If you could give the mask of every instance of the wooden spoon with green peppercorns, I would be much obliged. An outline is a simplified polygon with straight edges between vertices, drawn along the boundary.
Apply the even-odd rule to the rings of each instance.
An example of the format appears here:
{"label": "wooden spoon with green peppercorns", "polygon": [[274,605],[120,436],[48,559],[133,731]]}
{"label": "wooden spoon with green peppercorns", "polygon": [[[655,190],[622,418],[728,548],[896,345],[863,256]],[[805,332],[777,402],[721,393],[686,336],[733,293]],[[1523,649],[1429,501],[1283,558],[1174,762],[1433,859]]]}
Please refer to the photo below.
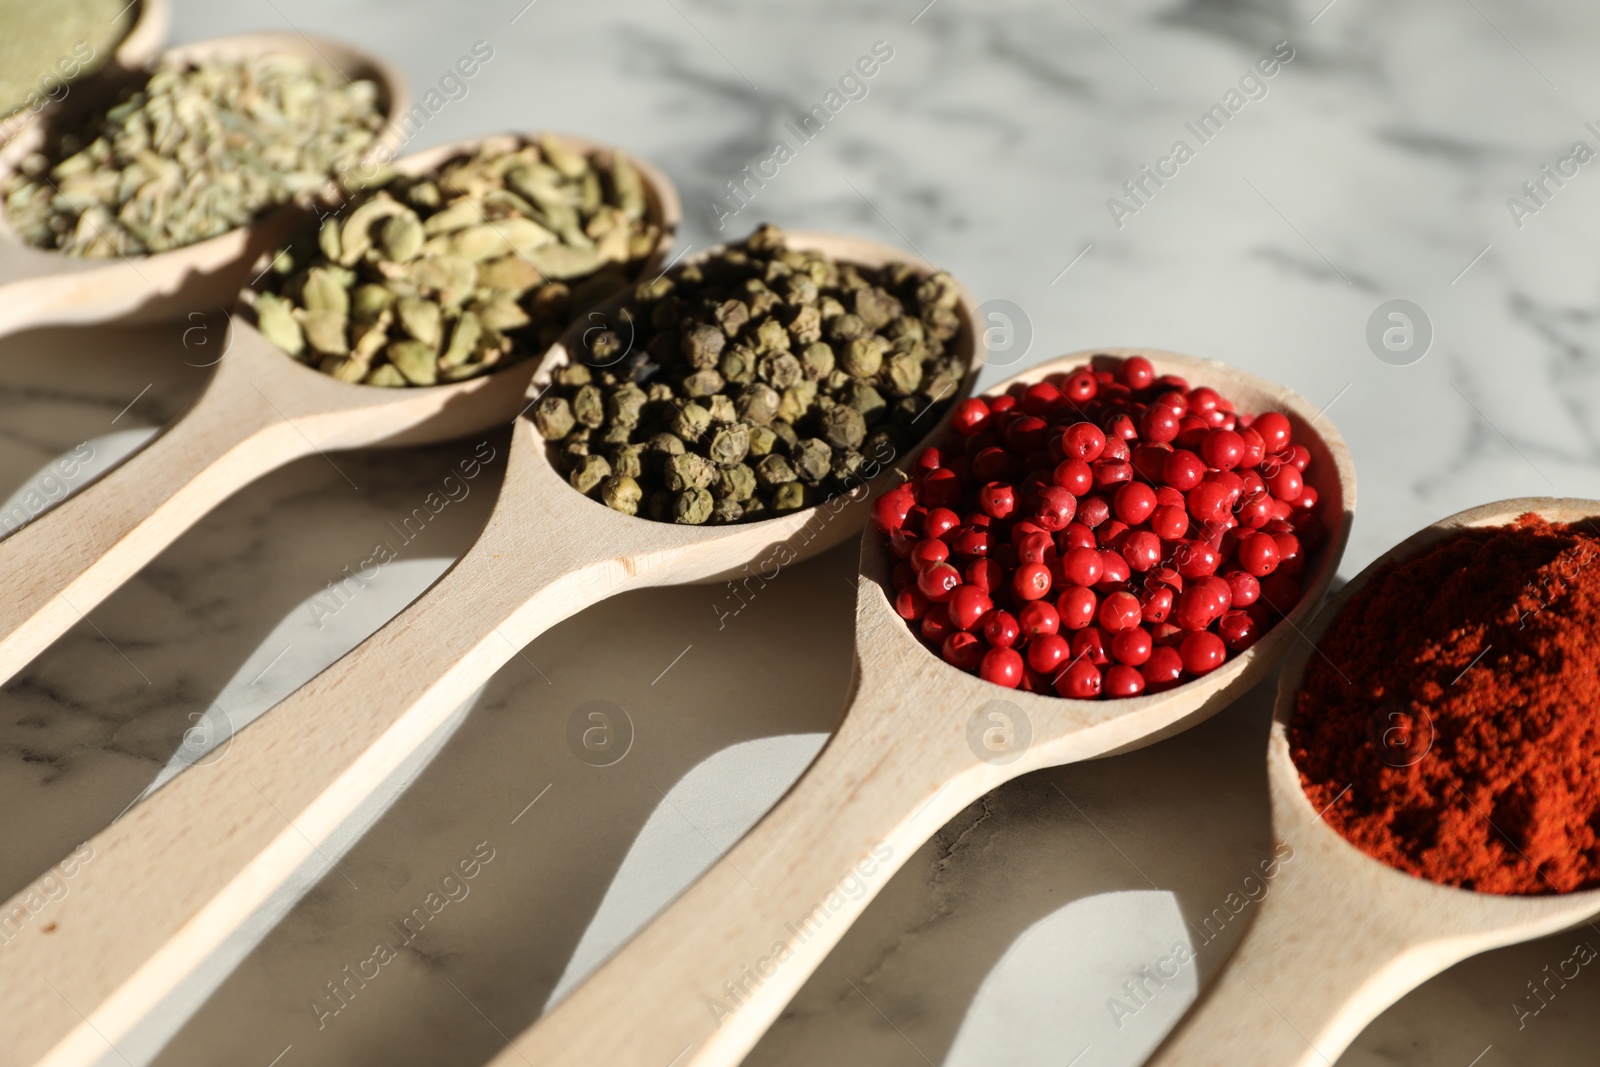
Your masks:
{"label": "wooden spoon with green peppercorns", "polygon": [[[1311,1067],[1332,1063],[1373,1019],[1427,979],[1480,952],[1550,934],[1600,915],[1600,889],[1545,896],[1496,896],[1430,882],[1388,866],[1365,854],[1328,825],[1306,796],[1289,746],[1289,727],[1305,669],[1344,605],[1389,561],[1407,558],[1465,528],[1504,525],[1531,511],[1559,524],[1600,516],[1600,501],[1555,498],[1523,498],[1482,505],[1434,523],[1380,556],[1328,603],[1283,665],[1267,757],[1276,868],[1269,893],[1251,909],[1258,912],[1236,951],[1149,1062],[1160,1067]],[[1408,762],[1427,757],[1425,751],[1403,756]]]}
{"label": "wooden spoon with green peppercorns", "polygon": [[[187,246],[150,255],[91,257],[69,255],[30,244],[18,235],[0,209],[0,337],[29,327],[100,322],[120,317],[181,318],[190,311],[205,315],[230,305],[260,254],[275,247],[306,217],[305,210],[288,205],[249,224]],[[158,61],[201,64],[208,60],[231,61],[268,54],[294,55],[349,79],[367,79],[377,84],[386,123],[405,113],[410,98],[402,76],[388,64],[338,42],[295,34],[257,33],[197,42],[163,52]],[[150,69],[102,71],[32,117],[0,147],[0,183],[14,173],[28,154],[40,149],[56,131],[73,128],[115,101],[117,91],[148,78]],[[393,158],[400,128],[391,124],[366,153],[363,161]],[[129,42],[148,49],[145,31],[137,28]]]}
{"label": "wooden spoon with green peppercorns", "polygon": [[1095,349],[1041,364],[995,387],[993,393],[1080,365],[1096,354],[1147,356],[1158,375],[1172,373],[1219,391],[1244,412],[1282,411],[1313,456],[1305,477],[1319,492],[1318,510],[1329,534],[1299,603],[1258,642],[1197,680],[1160,693],[1124,699],[1072,700],[1002,688],[951,666],[927,650],[894,609],[886,539],[873,527],[863,539],[857,612],[855,693],[837,732],[791,791],[718,863],[493,1062],[496,1067],[608,1064],[617,1067],[711,1067],[740,1061],[900,865],[961,809],[1005,781],[1033,770],[1133,750],[1182,731],[1221,709],[1268,673],[1292,647],[1329,586],[1345,546],[1355,501],[1354,467],[1337,431],[1293,391],[1219,363],[1148,349]]}
{"label": "wooden spoon with green peppercorns", "polygon": [[[426,387],[384,388],[341,381],[288,357],[240,315],[236,317],[207,387],[189,410],[140,451],[93,484],[0,541],[0,683],[9,678],[225,498],[266,473],[306,455],[357,448],[399,446],[445,440],[503,425],[525,407],[527,384],[537,364],[536,352],[503,370],[453,383]],[[645,190],[647,220],[661,231],[655,250],[637,269],[639,277],[650,277],[663,263],[681,215],[677,194],[667,178],[644,161],[634,161]],[[448,161],[475,152],[485,138],[447,144],[405,157],[393,169],[407,175],[429,174]],[[572,136],[562,140],[587,155],[608,153],[609,148]],[[0,533],[17,525],[14,516],[0,516]]]}
{"label": "wooden spoon with green peppercorns", "polygon": [[[888,482],[895,456],[867,456],[848,493],[810,508],[734,525],[690,526],[629,516],[578,493],[552,463],[550,448],[528,419],[515,420],[503,489],[480,538],[438,582],[373,636],[239,734],[221,759],[188,769],[88,842],[93,859],[78,868],[66,896],[53,902],[14,897],[0,915],[21,907],[29,920],[0,954],[0,1064],[92,1064],[201,968],[215,974],[217,952],[243,952],[231,937],[264,908],[281,907],[320,857],[318,848],[454,710],[538,633],[591,604],[628,588],[706,580],[736,574],[752,559],[796,562],[859,533],[872,486]],[[789,232],[788,248],[821,251],[837,262],[875,267],[896,262],[933,270],[899,249],[855,237]],[[971,393],[980,366],[974,301],[955,284],[957,331],[947,350],[967,367],[959,386],[929,401],[951,404]],[[578,322],[540,363],[532,385],[541,392],[627,296],[623,293]],[[908,425],[932,438],[948,425],[948,412]]]}

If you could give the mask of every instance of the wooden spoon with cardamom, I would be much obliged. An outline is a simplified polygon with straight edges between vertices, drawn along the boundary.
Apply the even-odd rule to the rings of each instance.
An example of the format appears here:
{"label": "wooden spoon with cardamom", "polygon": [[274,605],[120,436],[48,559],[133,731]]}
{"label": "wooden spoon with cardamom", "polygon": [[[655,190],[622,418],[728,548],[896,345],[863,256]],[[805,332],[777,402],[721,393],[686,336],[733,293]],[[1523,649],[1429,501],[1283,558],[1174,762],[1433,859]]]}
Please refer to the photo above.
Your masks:
{"label": "wooden spoon with cardamom", "polygon": [[[244,485],[304,455],[357,448],[398,446],[446,440],[508,423],[526,404],[525,392],[538,361],[532,357],[497,372],[455,383],[428,387],[387,388],[343,382],[286,356],[241,315],[231,321],[229,343],[204,391],[189,410],[140,451],[94,483],[0,541],[0,587],[8,594],[0,603],[0,683],[9,678],[215,506]],[[656,273],[668,252],[681,214],[676,191],[665,176],[644,161],[634,161],[645,186],[647,217],[662,233],[654,253],[640,268],[641,277]],[[427,174],[452,159],[475,152],[486,138],[447,144],[403,158],[394,167],[405,174]],[[604,155],[610,148],[563,134],[564,142],[587,155]],[[0,534],[9,530],[30,516],[0,515]]]}
{"label": "wooden spoon with cardamom", "polygon": [[855,693],[837,732],[796,785],[738,844],[601,967],[493,1061],[495,1067],[607,1064],[616,1067],[709,1067],[739,1062],[902,863],[961,809],[1007,780],[1033,770],[1139,748],[1188,728],[1221,709],[1265,675],[1300,641],[1299,630],[1321,602],[1343,553],[1355,500],[1354,466],[1337,431],[1300,397],[1283,387],[1218,363],[1147,349],[1096,349],[1034,367],[992,390],[1071,369],[1096,354],[1145,355],[1157,369],[1218,390],[1244,412],[1281,411],[1290,418],[1294,439],[1313,454],[1305,476],[1319,491],[1318,510],[1330,532],[1298,605],[1258,642],[1204,677],[1167,691],[1133,698],[1082,701],[1005,689],[952,667],[928,651],[895,610],[884,536],[870,528],[863,538],[857,611]]}
{"label": "wooden spoon with cardamom", "polygon": [[[323,857],[318,848],[454,710],[536,635],[583,608],[624,589],[705,580],[739,573],[751,560],[779,568],[855,536],[862,526],[872,486],[885,484],[896,456],[868,455],[855,491],[808,509],[753,522],[714,526],[675,525],[625,515],[576,492],[551,463],[548,447],[528,419],[515,420],[504,485],[481,537],[439,581],[368,640],[241,732],[221,757],[183,772],[86,844],[91,859],[79,865],[65,895],[54,901],[24,891],[0,908],[0,915],[23,916],[0,959],[0,1064],[92,1064],[202,967],[210,975],[246,949],[238,934],[256,916],[285,906]],[[874,267],[899,262],[932,270],[901,250],[851,236],[787,233],[788,248],[821,251],[838,262]],[[540,392],[627,295],[621,294],[572,327],[541,363],[532,384]],[[981,362],[973,300],[958,290],[960,328],[951,349],[968,367],[966,378],[941,401],[969,396]],[[929,439],[948,425],[947,415],[926,418]]]}
{"label": "wooden spoon with cardamom", "polygon": [[1433,883],[1387,866],[1363,853],[1325,822],[1302,790],[1299,771],[1290,754],[1288,730],[1307,663],[1345,604],[1390,560],[1407,558],[1465,528],[1508,524],[1529,511],[1559,524],[1600,517],[1600,502],[1565,498],[1523,498],[1482,505],[1434,523],[1382,555],[1334,597],[1307,629],[1306,638],[1284,663],[1267,756],[1272,825],[1278,863],[1268,894],[1252,907],[1257,913],[1238,948],[1150,1061],[1151,1067],[1312,1067],[1333,1063],[1375,1017],[1427,979],[1480,952],[1557,932],[1600,914],[1600,889],[1541,896],[1499,896]]}
{"label": "wooden spoon with cardamom", "polygon": [[[19,237],[0,209],[0,336],[36,326],[90,323],[122,318],[153,320],[230,307],[260,254],[274,248],[308,216],[304,209],[291,205],[269,213],[253,223],[185,247],[150,255],[98,258],[73,256],[34,246]],[[163,52],[159,60],[190,64],[271,54],[296,55],[350,79],[367,79],[377,84],[388,127],[365,156],[366,161],[392,159],[401,139],[397,118],[405,114],[410,101],[403,77],[389,64],[336,41],[293,34],[257,33],[196,42]],[[149,67],[130,71],[119,66],[99,72],[32,117],[0,148],[0,183],[15,172],[29,154],[41,148],[55,131],[74,128],[114,102],[119,91],[148,79]],[[161,0],[146,6],[156,23],[145,29],[143,17],[123,46],[135,46],[130,60],[152,50],[150,36],[157,28],[164,35],[165,5]]]}

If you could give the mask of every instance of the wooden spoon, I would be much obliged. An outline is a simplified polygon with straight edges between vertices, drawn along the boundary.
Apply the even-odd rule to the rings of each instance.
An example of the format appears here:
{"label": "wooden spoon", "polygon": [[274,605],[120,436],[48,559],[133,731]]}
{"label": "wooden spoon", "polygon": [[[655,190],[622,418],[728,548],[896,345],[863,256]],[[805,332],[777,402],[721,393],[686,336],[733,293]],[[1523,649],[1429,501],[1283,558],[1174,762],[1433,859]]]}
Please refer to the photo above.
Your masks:
{"label": "wooden spoon", "polygon": [[1268,893],[1251,909],[1258,912],[1236,951],[1148,1064],[1166,1067],[1311,1067],[1333,1063],[1373,1018],[1427,979],[1477,953],[1556,932],[1600,914],[1600,889],[1538,897],[1489,895],[1434,883],[1391,868],[1360,851],[1324,822],[1304,793],[1289,749],[1288,729],[1306,665],[1342,607],[1389,560],[1407,558],[1465,528],[1506,524],[1531,511],[1557,523],[1600,516],[1600,502],[1557,498],[1521,498],[1484,505],[1451,516],[1420,531],[1377,559],[1331,600],[1283,666],[1267,758],[1272,822],[1278,860]]}
{"label": "wooden spoon", "polygon": [[[289,357],[237,316],[231,324],[229,346],[195,404],[150,444],[100,480],[0,541],[0,588],[8,592],[0,606],[0,682],[7,680],[223,499],[268,472],[312,452],[439,441],[502,425],[524,408],[526,387],[539,361],[530,358],[496,373],[452,384],[421,388],[386,388],[340,382]],[[667,177],[642,160],[636,162],[647,189],[650,217],[663,231],[656,251],[640,270],[644,277],[659,271],[681,216],[677,194]],[[482,138],[443,145],[399,160],[394,168],[409,175],[429,172],[458,155],[476,151]],[[590,153],[610,150],[581,138],[565,137],[577,148]],[[15,518],[0,515],[0,530],[9,529]]]}
{"label": "wooden spoon", "polygon": [[[263,909],[285,907],[310,884],[306,872],[322,858],[317,849],[456,708],[536,635],[568,616],[623,589],[704,580],[737,573],[751,561],[781,568],[859,533],[871,486],[811,509],[758,522],[714,527],[677,526],[623,515],[577,493],[551,465],[545,443],[526,419],[514,423],[504,485],[481,537],[441,579],[380,631],[250,726],[219,756],[178,776],[85,845],[92,859],[76,867],[64,897],[25,891],[6,904],[0,915],[22,916],[0,957],[0,1064],[92,1064],[223,947],[240,956],[250,946],[239,930]],[[897,249],[853,237],[789,233],[789,247],[821,250],[838,261],[873,266],[918,260]],[[978,370],[974,303],[963,289],[956,351],[971,367],[959,395],[969,395]],[[543,387],[595,325],[579,321],[541,364],[533,385]],[[595,311],[604,318],[628,295],[622,294]],[[930,438],[949,423],[928,418]],[[879,486],[893,475],[885,464]]]}
{"label": "wooden spoon", "polygon": [[[127,316],[149,320],[230,307],[259,255],[275,247],[306,218],[305,210],[289,204],[248,225],[182,248],[150,255],[101,258],[72,256],[34,246],[18,237],[0,211],[0,336],[41,325],[99,322]],[[399,72],[384,62],[335,41],[296,34],[256,33],[203,41],[168,50],[161,58],[183,63],[238,59],[266,53],[295,54],[351,79],[364,78],[377,83],[389,125],[364,158],[392,158],[401,134],[394,120],[409,108],[409,95]],[[0,150],[1,182],[57,128],[73,128],[114,101],[121,89],[147,79],[149,70],[110,70],[101,72],[34,116]],[[148,48],[148,40],[129,38],[130,43]]]}
{"label": "wooden spoon", "polygon": [[926,650],[893,609],[884,539],[870,528],[863,539],[857,612],[855,695],[837,732],[799,782],[726,856],[538,1023],[517,1038],[493,1064],[598,1064],[645,1067],[735,1064],[745,1055],[897,868],[958,811],[1005,781],[1033,770],[1139,748],[1187,728],[1219,710],[1265,675],[1299,639],[1299,630],[1325,594],[1345,546],[1355,497],[1354,467],[1339,433],[1292,391],[1221,364],[1148,349],[1096,349],[1039,365],[1006,382],[1032,382],[1082,363],[1092,354],[1147,355],[1156,368],[1217,389],[1248,413],[1276,409],[1290,417],[1294,439],[1313,453],[1307,477],[1320,493],[1319,509],[1330,533],[1299,604],[1256,644],[1207,676],[1163,693],[1119,700],[1079,701],[1006,690],[950,666]]}

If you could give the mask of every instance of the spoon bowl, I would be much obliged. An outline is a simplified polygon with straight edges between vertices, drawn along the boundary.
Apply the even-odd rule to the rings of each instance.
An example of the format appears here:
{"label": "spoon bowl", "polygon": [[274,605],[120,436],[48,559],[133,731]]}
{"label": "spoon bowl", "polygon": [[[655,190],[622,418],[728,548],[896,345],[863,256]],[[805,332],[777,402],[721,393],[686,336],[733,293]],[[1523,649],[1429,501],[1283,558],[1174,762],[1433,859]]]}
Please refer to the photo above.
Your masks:
{"label": "spoon bowl", "polygon": [[[99,322],[115,318],[149,321],[227,308],[249,276],[250,265],[264,252],[277,246],[308,215],[303,207],[290,204],[271,211],[250,224],[184,247],[148,255],[96,258],[71,256],[23,241],[0,210],[0,336],[35,326]],[[366,78],[378,84],[387,126],[362,159],[393,157],[400,133],[394,121],[410,104],[402,75],[387,63],[336,41],[294,34],[256,33],[202,41],[167,50],[160,58],[181,63],[242,59],[268,53],[293,54],[351,79]],[[121,90],[144,82],[156,60],[135,69],[113,68],[87,80],[59,101],[38,111],[0,149],[0,181],[12,174],[28,154],[41,148],[56,130],[75,128],[114,101]],[[137,27],[122,47],[134,46],[132,57],[149,48],[152,30]],[[149,12],[158,20],[165,7],[159,1]]]}
{"label": "spoon bowl", "polygon": [[[763,520],[720,526],[683,526],[623,515],[578,493],[551,464],[545,442],[527,419],[514,420],[504,484],[482,535],[440,580],[377,633],[239,734],[221,759],[190,767],[88,842],[93,858],[75,875],[69,896],[31,908],[25,894],[12,899],[0,914],[22,907],[29,919],[0,956],[0,1001],[14,1008],[0,1019],[0,1064],[90,1064],[150,1015],[179,985],[222,974],[247,949],[239,932],[261,911],[286,907],[312,883],[306,871],[322,865],[322,846],[450,714],[537,634],[589,605],[624,589],[707,580],[765,559],[781,566],[860,531],[871,491],[892,477],[887,467],[871,484],[816,507]],[[788,247],[822,251],[838,261],[873,267],[895,261],[927,267],[900,250],[863,239],[822,234],[788,234]],[[962,290],[957,312],[963,323],[952,348],[970,368],[954,401],[970,394],[980,364],[973,300]],[[590,323],[580,318],[540,364],[540,381],[576,350]],[[930,439],[948,426],[949,412],[927,426]]]}
{"label": "spoon bowl", "polygon": [[612,1064],[633,1067],[733,1065],[741,1060],[898,867],[956,813],[1003,782],[1032,770],[1130,751],[1176,733],[1215,713],[1271,670],[1293,646],[1329,586],[1346,543],[1355,500],[1354,465],[1338,432],[1292,391],[1219,363],[1148,349],[1094,349],[1041,364],[994,388],[1037,381],[1101,354],[1149,357],[1158,375],[1174,373],[1219,390],[1245,412],[1282,411],[1313,456],[1306,473],[1329,533],[1299,603],[1255,644],[1203,677],[1161,693],[1122,699],[1074,700],[1002,688],[951,666],[925,648],[894,609],[886,538],[870,527],[863,538],[856,618],[855,692],[839,727],[810,768],[770,812],[713,867],[495,1060],[494,1066]]}
{"label": "spoon bowl", "polygon": [[[143,449],[107,475],[0,541],[0,586],[9,593],[0,607],[0,683],[9,678],[217,504],[242,486],[301,456],[357,447],[396,446],[440,441],[501,426],[525,407],[527,384],[539,364],[537,353],[496,372],[442,386],[391,388],[344,383],[297,361],[267,341],[243,314],[231,320],[229,339],[208,384],[191,408]],[[634,160],[646,190],[648,218],[662,230],[657,248],[638,270],[645,277],[661,268],[682,213],[671,181],[644,160]],[[452,158],[476,151],[485,138],[441,145],[395,162],[394,169],[404,174],[427,174]],[[577,137],[564,138],[581,152],[600,155],[612,149]]]}
{"label": "spoon bowl", "polygon": [[1389,561],[1411,557],[1465,528],[1503,525],[1530,511],[1560,524],[1600,517],[1600,502],[1557,498],[1523,498],[1482,505],[1432,524],[1379,557],[1330,601],[1283,664],[1268,750],[1268,777],[1276,871],[1240,946],[1149,1062],[1152,1067],[1311,1067],[1333,1063],[1373,1018],[1427,979],[1477,953],[1553,933],[1600,914],[1600,889],[1547,896],[1495,896],[1431,882],[1390,867],[1364,853],[1324,821],[1302,790],[1299,770],[1291,757],[1288,731],[1306,666],[1346,603]]}

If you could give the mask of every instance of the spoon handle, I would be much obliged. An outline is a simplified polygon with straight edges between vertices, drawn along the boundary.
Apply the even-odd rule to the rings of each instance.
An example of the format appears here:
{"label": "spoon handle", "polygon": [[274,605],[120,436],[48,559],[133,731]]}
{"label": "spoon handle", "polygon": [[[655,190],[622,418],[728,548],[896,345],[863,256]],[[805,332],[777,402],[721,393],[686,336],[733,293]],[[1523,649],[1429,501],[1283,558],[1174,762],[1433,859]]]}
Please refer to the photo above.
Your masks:
{"label": "spoon handle", "polygon": [[11,677],[222,500],[264,473],[310,451],[310,447],[257,391],[208,388],[192,408],[131,458],[31,522],[26,499],[0,518],[0,533],[24,522],[0,542],[0,588],[7,592],[0,604],[0,683]]}
{"label": "spoon handle", "polygon": [[995,783],[994,770],[973,758],[957,731],[935,730],[908,738],[903,719],[928,712],[913,695],[878,688],[859,693],[841,728],[796,785],[733,849],[539,1022],[515,1039],[493,1065],[641,1065],[681,1067],[736,1064],[741,1060],[895,871],[949,818]]}
{"label": "spoon handle", "polygon": [[[332,861],[323,847],[357,808],[478,688],[540,631],[632,582],[631,560],[605,537],[581,537],[568,528],[576,509],[596,506],[572,494],[576,501],[512,523],[498,509],[472,549],[430,589],[373,636],[198,764],[182,773],[78,849],[62,893],[43,894],[34,886],[5,903],[0,915],[21,918],[0,932],[0,1028],[0,1064],[94,1064],[195,973],[225,974],[284,905],[288,884],[307,885]],[[513,448],[500,503],[530,491],[528,468],[537,458]]]}

